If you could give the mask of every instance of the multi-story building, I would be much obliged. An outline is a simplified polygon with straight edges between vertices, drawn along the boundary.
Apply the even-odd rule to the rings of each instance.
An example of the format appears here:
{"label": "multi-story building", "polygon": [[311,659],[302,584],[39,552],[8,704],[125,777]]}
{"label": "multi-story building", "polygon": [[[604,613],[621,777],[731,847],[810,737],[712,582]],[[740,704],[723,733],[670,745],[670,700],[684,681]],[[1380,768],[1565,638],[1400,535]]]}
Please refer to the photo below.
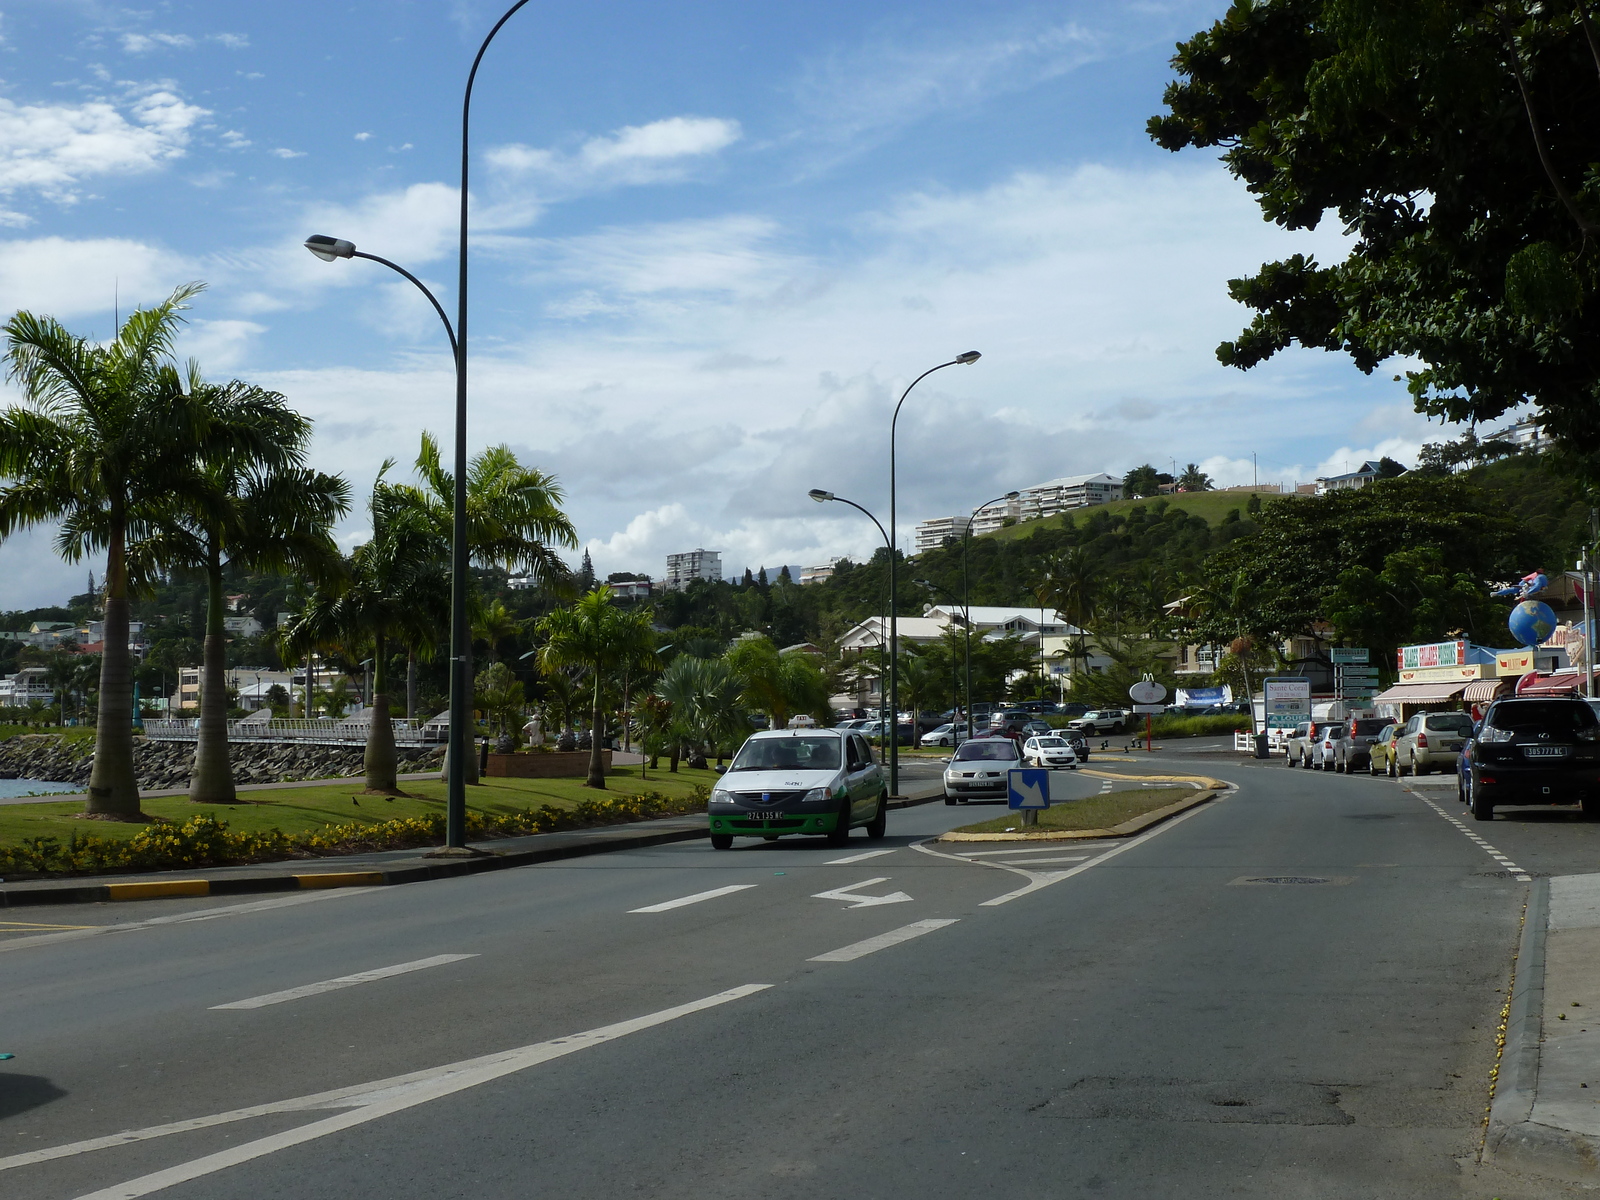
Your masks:
{"label": "multi-story building", "polygon": [[972,531],[978,535],[1003,527],[1009,519],[1014,523],[1050,517],[1066,511],[1122,499],[1124,485],[1117,477],[1104,473],[1059,478],[1023,489],[1015,500],[1008,499],[978,510],[972,519]]}
{"label": "multi-story building", "polygon": [[1333,491],[1364,487],[1373,482],[1379,477],[1381,469],[1379,462],[1367,461],[1362,463],[1357,470],[1330,477],[1320,477],[1315,481],[1314,494],[1322,495]]}
{"label": "multi-story building", "polygon": [[970,516],[949,516],[929,519],[921,522],[916,526],[915,553],[921,554],[941,547],[946,539],[960,539],[967,531],[972,522]]}
{"label": "multi-story building", "polygon": [[626,601],[649,599],[652,593],[652,581],[648,578],[635,578],[631,579],[609,579],[606,586],[610,588],[614,599]]}
{"label": "multi-story building", "polygon": [[225,631],[239,637],[251,638],[259,636],[264,631],[259,619],[247,614],[243,615],[224,616],[223,623]]}
{"label": "multi-story building", "polygon": [[683,590],[695,579],[714,580],[721,578],[722,570],[720,552],[698,548],[691,551],[668,555],[665,585],[669,590]]}
{"label": "multi-story building", "polygon": [[1529,418],[1495,431],[1484,433],[1481,440],[1486,442],[1491,441],[1507,442],[1513,445],[1520,451],[1541,452],[1549,448],[1550,443],[1548,439],[1543,438],[1539,422],[1536,418]]}
{"label": "multi-story building", "polygon": [[47,669],[43,667],[27,667],[11,676],[0,678],[0,707],[26,707],[34,701],[47,705],[54,703],[54,692],[49,682]]}
{"label": "multi-story building", "polygon": [[799,582],[803,585],[818,583],[822,582],[832,577],[840,558],[836,557],[829,560],[827,564],[803,568],[799,577]]}

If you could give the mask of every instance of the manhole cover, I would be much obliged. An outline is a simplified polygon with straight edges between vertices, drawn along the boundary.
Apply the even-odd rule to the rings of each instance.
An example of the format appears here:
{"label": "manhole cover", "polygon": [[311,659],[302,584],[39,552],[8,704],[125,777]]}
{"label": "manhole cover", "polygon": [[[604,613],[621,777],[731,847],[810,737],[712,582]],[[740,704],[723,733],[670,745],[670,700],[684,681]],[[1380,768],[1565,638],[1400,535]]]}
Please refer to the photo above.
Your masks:
{"label": "manhole cover", "polygon": [[1241,877],[1230,881],[1230,886],[1285,886],[1308,885],[1338,886],[1351,883],[1355,877],[1325,877],[1294,875],[1273,875],[1269,876]]}

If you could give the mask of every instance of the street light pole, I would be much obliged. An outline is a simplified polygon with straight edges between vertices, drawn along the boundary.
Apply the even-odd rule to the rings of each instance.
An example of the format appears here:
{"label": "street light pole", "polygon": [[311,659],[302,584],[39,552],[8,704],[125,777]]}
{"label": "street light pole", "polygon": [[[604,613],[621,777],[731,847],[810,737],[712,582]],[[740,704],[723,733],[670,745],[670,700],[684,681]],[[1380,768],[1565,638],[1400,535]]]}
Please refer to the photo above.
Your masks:
{"label": "street light pole", "polygon": [[890,456],[889,590],[890,606],[890,698],[892,726],[889,787],[891,796],[899,796],[898,745],[898,690],[897,557],[895,541],[897,535],[896,434],[899,412],[910,392],[921,380],[936,371],[952,365],[969,365],[978,361],[982,354],[972,349],[925,371],[909,384],[896,404],[891,421]]}
{"label": "street light pole", "polygon": [[[869,518],[878,529],[893,559],[893,544],[883,526],[871,512],[855,502],[821,489],[810,489],[808,493],[811,499],[819,503],[832,501],[843,503],[858,510]],[[887,739],[892,747],[898,745],[898,724],[897,713],[891,712],[888,727]],[[884,710],[880,702],[880,714]],[[880,692],[880,701],[884,698]],[[882,643],[880,636],[880,648]]]}
{"label": "street light pole", "polygon": [[977,513],[1002,500],[1013,500],[1019,498],[1020,492],[1012,491],[978,506],[964,528],[962,537],[963,617],[965,625],[965,684],[968,709],[968,733],[972,733],[971,654],[970,581],[968,566],[968,552],[972,525]]}

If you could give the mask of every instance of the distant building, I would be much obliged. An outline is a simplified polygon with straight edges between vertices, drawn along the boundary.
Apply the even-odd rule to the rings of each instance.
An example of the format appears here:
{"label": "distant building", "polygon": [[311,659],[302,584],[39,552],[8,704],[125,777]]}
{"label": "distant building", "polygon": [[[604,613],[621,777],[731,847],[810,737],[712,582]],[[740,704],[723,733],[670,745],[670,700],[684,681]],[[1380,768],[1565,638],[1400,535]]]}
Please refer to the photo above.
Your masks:
{"label": "distant building", "polygon": [[1330,477],[1319,477],[1315,483],[1315,494],[1323,495],[1333,491],[1364,487],[1376,480],[1380,476],[1381,468],[1379,462],[1365,461],[1357,470]]}
{"label": "distant building", "polygon": [[54,703],[54,693],[49,682],[47,669],[43,667],[29,667],[21,670],[14,675],[0,678],[0,706],[13,707],[26,707],[35,700],[46,705]]}
{"label": "distant building", "polygon": [[259,620],[252,615],[236,615],[223,617],[224,630],[239,637],[252,638],[260,636],[264,630]]}
{"label": "distant building", "polygon": [[606,586],[610,588],[614,599],[629,601],[648,599],[652,593],[652,581],[645,577],[644,579],[609,580]]}
{"label": "distant building", "polygon": [[1543,439],[1539,421],[1535,418],[1529,418],[1500,429],[1483,434],[1481,440],[1485,442],[1492,441],[1506,442],[1512,444],[1520,451],[1542,452],[1550,447],[1549,439]]}
{"label": "distant building", "polygon": [[697,579],[714,580],[721,578],[722,568],[719,552],[698,548],[692,551],[668,555],[665,587],[671,590],[683,590],[692,581]]}
{"label": "distant building", "polygon": [[1069,510],[1111,502],[1123,498],[1123,484],[1121,479],[1105,473],[1058,478],[1023,489],[1015,500],[1005,500],[978,510],[972,518],[972,531],[978,535],[1003,527],[1008,517],[1015,523],[1047,518]]}
{"label": "distant building", "polygon": [[915,554],[921,554],[931,550],[939,549],[947,538],[959,539],[965,534],[972,522],[970,516],[951,516],[927,519],[916,525]]}
{"label": "distant building", "polygon": [[797,581],[803,585],[819,583],[831,578],[841,558],[835,556],[825,565],[802,568]]}

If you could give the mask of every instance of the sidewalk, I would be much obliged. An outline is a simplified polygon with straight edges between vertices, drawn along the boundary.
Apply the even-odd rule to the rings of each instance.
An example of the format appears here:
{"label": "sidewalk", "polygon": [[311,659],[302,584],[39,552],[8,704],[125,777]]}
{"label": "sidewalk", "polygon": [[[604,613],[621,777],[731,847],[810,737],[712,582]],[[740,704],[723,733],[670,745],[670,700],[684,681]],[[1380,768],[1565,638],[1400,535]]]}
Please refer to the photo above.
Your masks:
{"label": "sidewalk", "polygon": [[[435,851],[423,848],[226,867],[0,882],[0,908],[58,904],[113,902],[181,896],[231,895],[337,887],[393,885],[427,881],[702,838],[709,834],[706,815],[699,813],[653,820],[469,843],[469,856],[434,858]],[[916,806],[942,797],[942,784],[935,781],[906,788],[909,794],[889,804],[894,809]]]}
{"label": "sidewalk", "polygon": [[1511,1169],[1592,1186],[1600,1185],[1600,873],[1554,877],[1533,882],[1520,943],[1501,1060],[1485,1145],[1485,1159]]}

